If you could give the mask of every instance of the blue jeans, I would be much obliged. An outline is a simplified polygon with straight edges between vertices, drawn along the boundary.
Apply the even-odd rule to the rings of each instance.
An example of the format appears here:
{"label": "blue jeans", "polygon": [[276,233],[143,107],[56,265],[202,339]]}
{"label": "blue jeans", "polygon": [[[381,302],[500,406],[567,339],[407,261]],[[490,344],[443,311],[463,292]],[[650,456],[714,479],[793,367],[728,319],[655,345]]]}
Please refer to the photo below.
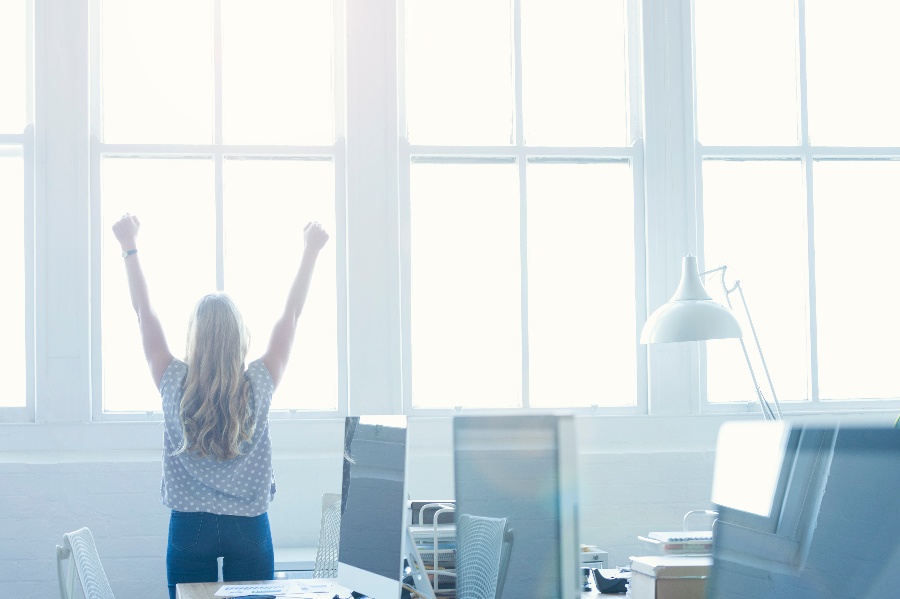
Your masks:
{"label": "blue jeans", "polygon": [[224,581],[270,580],[274,578],[274,554],[267,512],[255,517],[220,515],[203,512],[183,512],[172,510],[170,519],[166,562],[168,587],[170,599],[176,599],[176,583],[203,582],[216,582],[218,578],[218,557],[223,557],[222,573]]}

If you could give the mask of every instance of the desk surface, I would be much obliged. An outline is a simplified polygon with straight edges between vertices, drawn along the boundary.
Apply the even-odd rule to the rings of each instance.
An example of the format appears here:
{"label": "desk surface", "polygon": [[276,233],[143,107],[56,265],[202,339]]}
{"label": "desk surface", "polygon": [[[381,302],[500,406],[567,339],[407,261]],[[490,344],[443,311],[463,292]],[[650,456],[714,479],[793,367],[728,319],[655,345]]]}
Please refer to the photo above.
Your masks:
{"label": "desk surface", "polygon": [[[215,592],[225,583],[219,582],[212,583],[191,583],[187,584],[183,583],[177,585],[177,599],[223,599],[215,596]],[[614,598],[619,597],[625,598],[624,594],[601,595],[594,590],[581,593],[583,598],[592,598],[596,599],[602,597]],[[283,583],[284,579],[274,581],[255,581],[243,582],[243,584]],[[242,584],[238,582],[228,584]]]}
{"label": "desk surface", "polygon": [[176,586],[176,599],[217,599],[214,594],[220,587],[222,583],[217,582],[215,583],[181,583]]}
{"label": "desk surface", "polygon": [[[286,582],[302,582],[303,579],[288,580],[280,579],[281,580],[258,581],[236,581],[224,583],[223,582],[201,583],[179,583],[176,587],[176,599],[224,599],[215,595],[216,591],[225,584],[283,584]],[[349,596],[350,592],[342,587],[333,589],[342,597]],[[328,594],[329,598],[334,595]]]}

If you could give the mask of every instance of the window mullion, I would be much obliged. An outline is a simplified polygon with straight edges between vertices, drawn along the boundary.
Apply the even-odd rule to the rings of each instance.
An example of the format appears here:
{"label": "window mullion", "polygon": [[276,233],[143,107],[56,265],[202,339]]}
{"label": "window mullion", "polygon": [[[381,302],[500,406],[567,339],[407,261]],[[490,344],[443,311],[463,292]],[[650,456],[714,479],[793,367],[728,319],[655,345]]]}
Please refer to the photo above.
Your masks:
{"label": "window mullion", "polygon": [[91,353],[90,306],[90,222],[88,170],[90,162],[89,131],[89,51],[88,42],[89,0],[76,0],[63,3],[35,2],[35,122],[40,124],[35,137],[36,169],[35,221],[40,224],[35,230],[35,342],[35,422],[84,422],[91,420],[91,379],[89,366]]}
{"label": "window mullion", "polygon": [[[102,143],[102,86],[101,82],[102,62],[101,8],[99,0],[92,0],[90,8],[90,17],[88,34],[90,47],[89,83],[91,96],[95,100],[90,103],[90,150],[89,154],[90,182],[90,202],[93,249],[91,259],[93,273],[102,273],[103,250],[110,242],[107,231],[102,231],[101,192],[100,179]],[[91,313],[92,317],[91,332],[92,343],[91,350],[92,363],[91,370],[93,415],[95,419],[105,419],[103,407],[104,398],[103,387],[103,339],[101,323],[102,317],[102,299],[91,303]],[[93,298],[102,298],[102,276],[91,276],[91,286]],[[113,252],[116,248],[113,243],[108,249]]]}
{"label": "window mullion", "polygon": [[410,308],[411,302],[411,261],[409,257],[409,248],[411,248],[411,204],[410,173],[411,152],[408,138],[406,96],[406,1],[396,3],[398,14],[397,64],[398,134],[399,141],[398,154],[398,248],[406,248],[406,256],[403,249],[398,256],[399,270],[399,296],[400,312],[399,319],[401,336],[400,345],[400,383],[402,390],[402,413],[413,414],[412,393],[411,324]]}
{"label": "window mullion", "polygon": [[807,276],[808,286],[808,328],[809,336],[808,340],[809,362],[809,400],[816,406],[819,401],[818,366],[818,348],[816,295],[814,215],[814,205],[813,200],[814,194],[813,161],[811,155],[808,151],[803,159],[806,197],[808,262]]}
{"label": "window mullion", "polygon": [[214,173],[215,181],[214,185],[216,222],[216,286],[219,291],[225,290],[224,239],[224,206],[223,155],[221,151],[222,140],[222,11],[221,0],[214,0],[214,115],[213,144],[215,148],[214,159]]}
{"label": "window mullion", "polygon": [[514,109],[513,140],[517,149],[517,163],[519,187],[520,217],[520,269],[521,357],[521,400],[523,408],[528,408],[530,404],[529,375],[529,344],[528,277],[528,251],[527,168],[523,123],[522,52],[522,45],[521,0],[513,0],[513,46],[512,50],[514,95]]}
{"label": "window mullion", "polygon": [[[517,161],[519,184],[520,218],[520,254],[521,266],[520,271],[521,301],[521,337],[522,359],[521,385],[522,395],[521,399],[523,408],[530,408],[530,389],[529,385],[530,375],[529,345],[528,270],[528,220],[527,197],[527,157],[524,147],[520,146]],[[521,105],[520,99],[517,104]]]}
{"label": "window mullion", "polygon": [[798,36],[797,44],[798,72],[799,79],[798,84],[800,139],[803,155],[807,213],[807,252],[808,266],[807,271],[808,293],[808,344],[809,376],[808,387],[809,399],[815,406],[819,401],[818,368],[818,347],[815,272],[815,232],[813,193],[814,186],[813,173],[813,163],[809,135],[809,119],[806,40],[806,0],[797,0],[797,14]]}
{"label": "window mullion", "polygon": [[[649,313],[667,301],[676,288],[680,277],[682,257],[689,253],[697,254],[697,206],[694,196],[694,162],[695,156],[691,36],[691,4],[689,0],[671,0],[664,2],[645,2],[642,7],[642,44],[644,64],[644,155],[647,216],[647,300]],[[694,411],[698,403],[698,344],[676,344],[679,346],[648,345],[648,411],[654,414],[684,414]]]}
{"label": "window mullion", "polygon": [[[24,183],[25,191],[23,248],[25,260],[24,270],[25,280],[25,341],[25,413],[15,419],[20,420],[34,421],[35,393],[35,265],[34,261],[35,251],[35,171],[35,139],[33,122],[29,117],[29,123],[26,128],[23,141]],[[29,85],[28,90],[34,89]]]}
{"label": "window mullion", "polygon": [[798,39],[797,44],[798,74],[799,78],[798,85],[798,90],[800,134],[801,145],[804,149],[810,146],[809,135],[808,119],[809,115],[808,106],[808,91],[807,78],[806,33],[805,19],[806,7],[805,0],[797,0]]}
{"label": "window mullion", "polygon": [[[349,384],[349,413],[402,413],[399,373],[400,349],[399,332],[390,323],[400,323],[396,294],[399,275],[398,217],[395,207],[398,190],[397,64],[396,55],[398,37],[397,2],[391,0],[345,3],[347,36],[346,43],[346,232]],[[390,348],[386,351],[373,352],[372,347]]]}

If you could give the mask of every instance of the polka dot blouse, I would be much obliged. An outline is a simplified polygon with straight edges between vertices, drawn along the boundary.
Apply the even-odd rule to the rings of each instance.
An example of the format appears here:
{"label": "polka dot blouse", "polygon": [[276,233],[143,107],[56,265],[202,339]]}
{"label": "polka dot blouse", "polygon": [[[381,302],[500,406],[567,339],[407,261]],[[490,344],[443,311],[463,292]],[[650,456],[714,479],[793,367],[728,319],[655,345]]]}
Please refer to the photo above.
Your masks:
{"label": "polka dot blouse", "polygon": [[255,516],[266,512],[276,490],[273,470],[268,418],[274,387],[271,375],[261,360],[251,362],[246,372],[251,384],[251,405],[255,407],[256,428],[251,439],[240,444],[241,455],[229,460],[220,460],[212,456],[199,458],[187,452],[171,455],[182,443],[183,435],[178,412],[182,396],[182,382],[188,370],[186,362],[176,359],[167,368],[160,385],[164,415],[164,445],[161,493],[162,503],[173,510],[189,512],[205,512],[228,515]]}

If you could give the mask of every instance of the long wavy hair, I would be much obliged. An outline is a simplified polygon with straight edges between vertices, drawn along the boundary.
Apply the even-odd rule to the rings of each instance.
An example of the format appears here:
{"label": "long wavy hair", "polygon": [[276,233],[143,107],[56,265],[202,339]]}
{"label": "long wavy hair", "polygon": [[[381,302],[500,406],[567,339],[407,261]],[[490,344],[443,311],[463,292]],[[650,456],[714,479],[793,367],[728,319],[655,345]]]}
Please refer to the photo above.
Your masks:
{"label": "long wavy hair", "polygon": [[213,456],[223,461],[241,455],[240,444],[251,438],[255,429],[255,421],[251,404],[250,384],[245,374],[245,360],[249,343],[249,335],[239,311],[229,296],[223,293],[214,293],[202,297],[195,306],[189,322],[185,360],[189,369],[182,383],[183,393],[179,412],[183,433],[183,441],[175,453],[189,452],[200,457]]}

